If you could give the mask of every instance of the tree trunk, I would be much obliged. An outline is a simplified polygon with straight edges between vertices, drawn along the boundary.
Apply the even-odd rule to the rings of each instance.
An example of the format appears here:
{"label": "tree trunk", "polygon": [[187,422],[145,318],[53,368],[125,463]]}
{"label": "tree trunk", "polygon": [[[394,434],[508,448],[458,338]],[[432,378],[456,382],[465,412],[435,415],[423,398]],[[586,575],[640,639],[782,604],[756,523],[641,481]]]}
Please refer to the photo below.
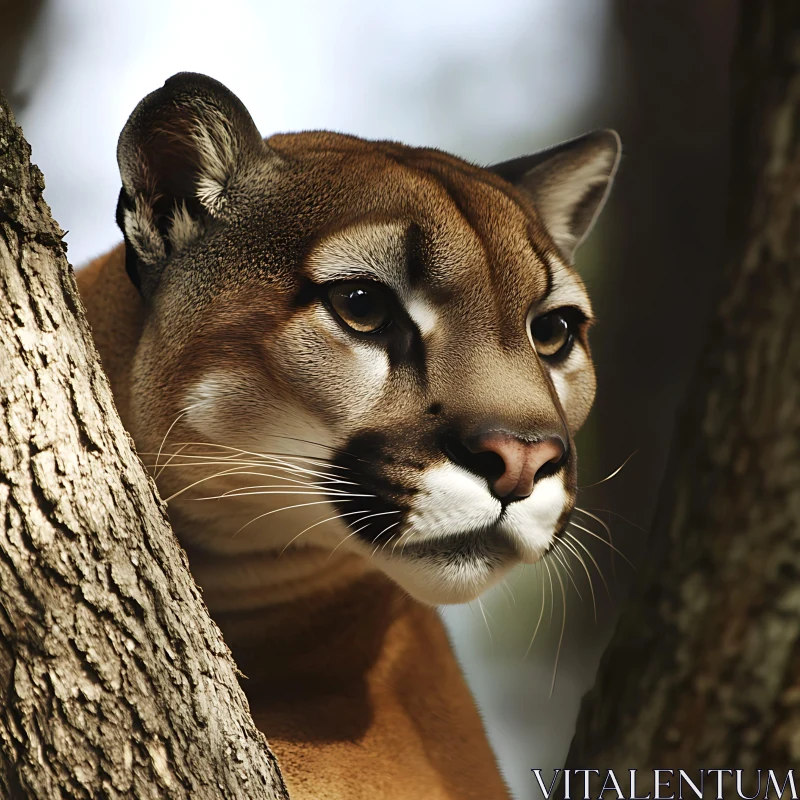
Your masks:
{"label": "tree trunk", "polygon": [[252,720],[230,653],[206,610],[159,499],[119,419],[84,316],[59,230],[42,198],[43,179],[4,99],[0,94],[0,516],[3,527],[0,537],[0,793],[3,797],[68,798],[288,798],[275,758]]}
{"label": "tree trunk", "polygon": [[[605,518],[613,529],[615,545],[637,564],[646,556],[637,525],[651,525],[668,456],[676,411],[685,395],[693,367],[702,350],[721,285],[728,158],[730,61],[737,15],[735,2],[724,0],[609,0],[616,32],[605,53],[609,83],[618,91],[592,120],[597,127],[613,123],[623,137],[623,159],[604,223],[611,239],[601,250],[595,278],[588,274],[598,325],[592,336],[592,352],[598,375],[598,395],[588,423],[586,450],[596,449],[601,463],[584,475],[584,483],[593,483],[636,454],[619,476],[584,493],[581,503],[615,512]],[[620,569],[619,576],[629,589],[629,572]]]}
{"label": "tree trunk", "polygon": [[786,770],[800,763],[800,415],[800,49],[800,4],[795,0],[746,0],[742,5],[739,42],[733,77],[733,169],[728,289],[680,419],[646,564],[602,663],[595,688],[584,700],[567,767],[643,771],[639,794],[649,791],[643,780],[657,768],[737,768],[750,771],[755,787],[755,768]]}

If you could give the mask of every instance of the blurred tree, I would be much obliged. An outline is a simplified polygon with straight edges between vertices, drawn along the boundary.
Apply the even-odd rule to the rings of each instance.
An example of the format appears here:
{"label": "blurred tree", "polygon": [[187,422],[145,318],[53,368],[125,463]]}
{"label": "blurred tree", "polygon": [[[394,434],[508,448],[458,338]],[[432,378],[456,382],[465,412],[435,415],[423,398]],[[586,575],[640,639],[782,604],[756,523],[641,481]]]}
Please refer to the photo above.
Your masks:
{"label": "blurred tree", "polygon": [[0,0],[0,89],[6,96],[13,108],[20,109],[27,98],[15,92],[15,81],[19,68],[24,47],[28,39],[28,35],[33,27],[45,3],[45,0]]}
{"label": "blurred tree", "polygon": [[[796,0],[745,0],[741,5],[740,36],[733,71],[733,167],[729,219],[731,254],[725,276],[726,288],[707,348],[698,365],[673,443],[670,465],[661,497],[649,556],[602,664],[596,687],[584,702],[567,766],[641,770],[652,779],[652,769],[733,766],[746,770],[754,781],[756,767],[786,770],[800,763],[800,605],[797,588],[800,572],[800,181],[800,5]],[[691,294],[695,287],[687,275],[680,275],[682,294]],[[683,312],[676,306],[674,328],[683,328]],[[671,330],[656,332],[670,342]],[[653,788],[640,784],[640,794]]]}
{"label": "blurred tree", "polygon": [[[607,474],[637,452],[619,476],[582,496],[580,503],[605,508],[648,528],[665,467],[675,414],[703,342],[720,282],[728,169],[729,64],[736,18],[736,5],[725,0],[613,0],[614,32],[608,39],[605,58],[608,89],[589,116],[593,124],[618,126],[624,143],[624,156],[605,229],[609,240],[599,258],[613,254],[614,261],[597,265],[589,280],[599,322],[592,341],[600,386],[590,432]],[[645,539],[613,515],[608,520],[623,539],[621,549],[635,560],[642,555]],[[591,474],[583,482],[592,483],[603,475]]]}
{"label": "blurred tree", "polygon": [[29,163],[30,150],[0,93],[0,495],[0,761],[0,796],[18,798],[160,797],[288,800],[276,761],[252,719],[233,661],[206,609],[151,482],[117,414],[64,253],[61,233],[42,198],[44,186],[40,171]]}
{"label": "blurred tree", "polygon": [[[577,443],[583,466],[579,468],[580,506],[603,518],[613,533],[613,545],[637,566],[649,556],[648,534],[666,464],[676,414],[703,344],[721,285],[729,162],[730,56],[733,48],[738,6],[725,0],[609,0],[612,19],[603,54],[606,87],[586,114],[588,127],[616,126],[622,135],[624,155],[612,198],[597,241],[589,241],[588,268],[583,267],[598,321],[591,339],[599,384],[595,408]],[[565,672],[578,675],[588,689],[633,574],[618,556],[611,565],[612,550],[594,537],[580,536],[591,549],[614,594],[610,603],[597,591],[599,624],[593,622],[587,605],[573,602],[561,660]],[[583,516],[579,523],[605,536],[597,521]],[[594,484],[632,457],[612,480]]]}

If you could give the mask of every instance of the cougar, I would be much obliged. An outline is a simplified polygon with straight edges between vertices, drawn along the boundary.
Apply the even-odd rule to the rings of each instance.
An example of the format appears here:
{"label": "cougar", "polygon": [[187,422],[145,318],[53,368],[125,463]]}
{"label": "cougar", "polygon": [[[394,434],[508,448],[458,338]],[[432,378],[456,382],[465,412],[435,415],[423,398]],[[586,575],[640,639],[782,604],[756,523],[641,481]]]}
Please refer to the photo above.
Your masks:
{"label": "cougar", "polygon": [[621,153],[614,131],[597,131],[534,155],[483,168],[440,151],[322,131],[262,137],[241,101],[211,77],[181,72],[140,102],[121,133],[117,152],[122,184],[116,215],[125,242],[78,273],[78,284],[120,414],[157,483],[206,603],[238,661],[254,718],[277,755],[293,800],[431,800],[509,797],[435,606],[473,600],[516,565],[541,560],[562,534],[576,499],[576,454],[573,440],[594,400],[595,380],[587,335],[593,319],[590,303],[572,260],[608,195]]}

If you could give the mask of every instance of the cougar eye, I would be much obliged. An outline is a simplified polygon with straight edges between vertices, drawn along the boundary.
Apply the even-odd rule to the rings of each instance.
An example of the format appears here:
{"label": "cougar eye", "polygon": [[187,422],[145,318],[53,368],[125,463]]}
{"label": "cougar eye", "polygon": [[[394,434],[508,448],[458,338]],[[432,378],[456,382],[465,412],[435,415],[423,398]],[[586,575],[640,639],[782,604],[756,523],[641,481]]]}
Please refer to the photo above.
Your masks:
{"label": "cougar eye", "polygon": [[564,308],[547,313],[532,320],[530,327],[531,334],[535,348],[538,354],[544,358],[564,358],[568,354],[573,342],[573,334],[569,319],[569,315]]}
{"label": "cougar eye", "polygon": [[344,283],[333,286],[329,291],[328,297],[331,307],[340,320],[350,328],[360,333],[376,333],[388,325],[391,321],[390,307],[387,296],[378,286],[362,283]]}

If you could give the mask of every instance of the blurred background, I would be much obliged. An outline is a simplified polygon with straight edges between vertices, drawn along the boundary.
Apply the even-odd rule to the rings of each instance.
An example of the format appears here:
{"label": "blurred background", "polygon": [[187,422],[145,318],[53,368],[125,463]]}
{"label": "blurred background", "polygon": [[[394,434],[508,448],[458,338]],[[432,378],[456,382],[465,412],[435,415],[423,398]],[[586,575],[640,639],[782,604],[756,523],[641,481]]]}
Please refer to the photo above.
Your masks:
{"label": "blurred background", "polygon": [[738,8],[731,0],[446,0],[373,3],[368,0],[228,0],[224,4],[202,0],[0,0],[0,88],[9,98],[47,181],[46,197],[59,224],[68,231],[69,257],[76,269],[121,239],[113,220],[119,186],[115,157],[116,138],[137,101],[178,70],[202,71],[222,81],[242,99],[263,133],[321,128],[436,147],[484,164],[528,153],[596,127],[615,127],[626,148],[616,190],[600,224],[576,259],[593,297],[599,322],[592,337],[600,384],[595,408],[579,439],[579,505],[595,516],[580,515],[576,532],[598,563],[587,560],[594,584],[590,587],[583,567],[567,552],[549,573],[538,566],[515,573],[481,602],[443,611],[508,784],[519,800],[540,796],[531,768],[548,771],[563,765],[582,696],[590,686],[633,569],[601,541],[611,529],[614,547],[635,565],[647,556],[647,537],[677,409],[712,315],[720,277],[728,159],[728,68]]}

